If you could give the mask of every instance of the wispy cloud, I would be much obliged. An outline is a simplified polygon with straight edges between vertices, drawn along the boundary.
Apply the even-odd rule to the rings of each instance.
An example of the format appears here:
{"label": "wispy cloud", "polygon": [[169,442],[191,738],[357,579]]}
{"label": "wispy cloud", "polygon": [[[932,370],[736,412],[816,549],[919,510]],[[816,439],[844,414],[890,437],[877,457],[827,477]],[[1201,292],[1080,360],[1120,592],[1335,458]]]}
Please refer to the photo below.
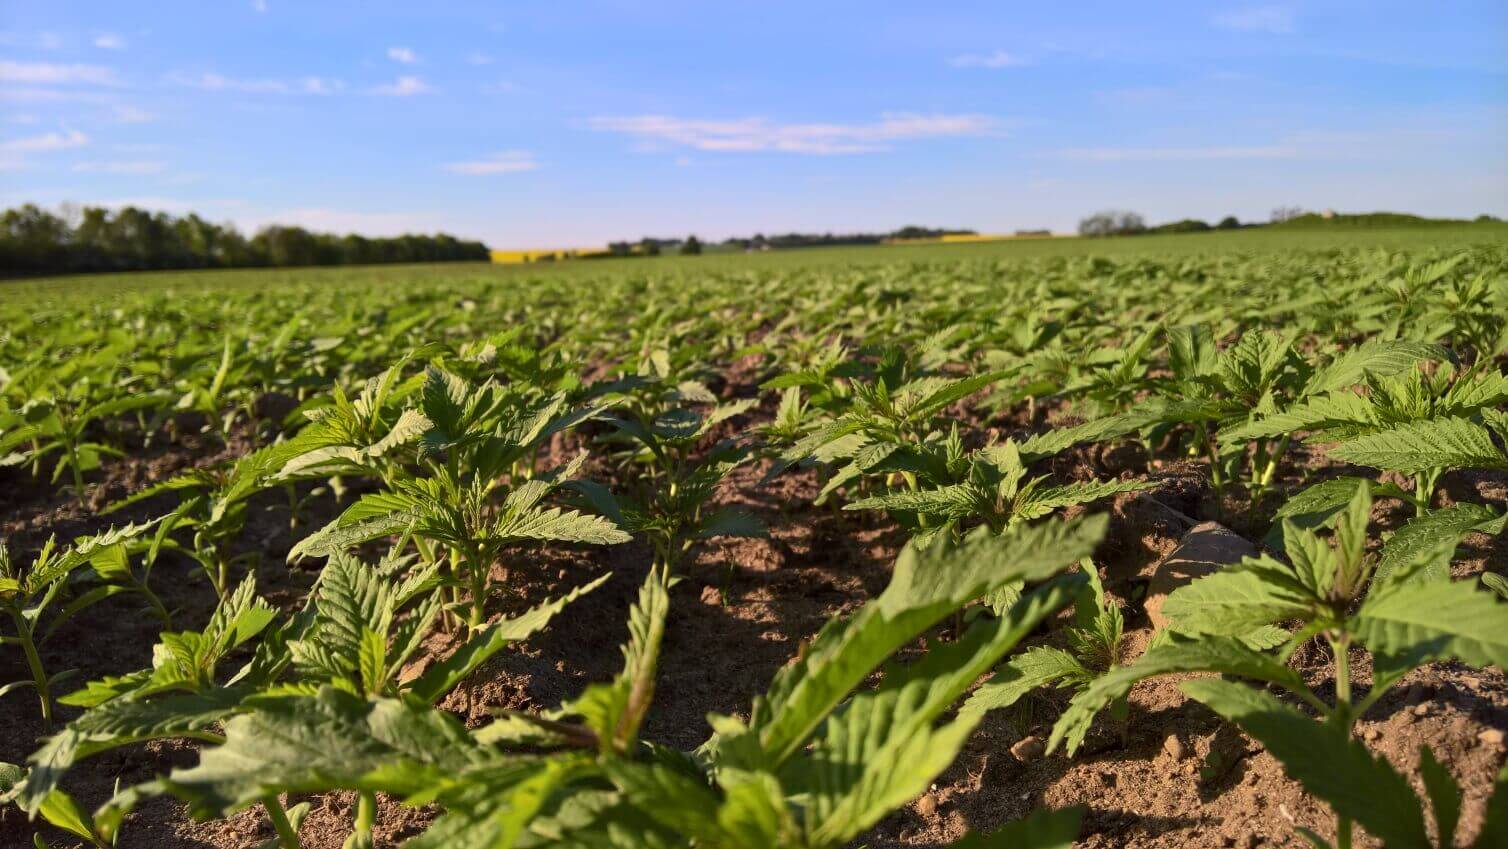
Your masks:
{"label": "wispy cloud", "polygon": [[1276,6],[1264,6],[1239,9],[1217,14],[1210,21],[1217,28],[1237,31],[1285,34],[1292,32],[1294,27],[1294,14],[1289,8]]}
{"label": "wispy cloud", "polygon": [[87,89],[47,88],[27,86],[0,86],[0,101],[47,103],[70,102],[110,104],[118,98],[114,92]]}
{"label": "wispy cloud", "polygon": [[1003,50],[997,50],[989,53],[969,53],[957,55],[948,59],[948,65],[957,68],[973,68],[1000,69],[1010,67],[1018,67],[1030,64],[1026,59]]}
{"label": "wispy cloud", "polygon": [[157,174],[164,172],[167,167],[166,163],[157,161],[127,160],[129,161],[88,161],[75,164],[72,168],[73,172],[129,176],[137,176]]}
{"label": "wispy cloud", "polygon": [[520,150],[504,151],[483,159],[450,163],[443,166],[444,170],[454,173],[474,176],[516,173],[536,170],[540,167],[531,152]]}
{"label": "wispy cloud", "polygon": [[259,13],[265,14],[268,10],[268,5],[266,0],[253,0],[252,5],[253,10]]}
{"label": "wispy cloud", "polygon": [[467,58],[467,62],[472,65],[481,66],[491,65],[494,61],[493,57],[487,54],[479,52],[472,52]]}
{"label": "wispy cloud", "polygon": [[1161,147],[1117,147],[1073,148],[1057,151],[1056,155],[1073,160],[1105,162],[1138,161],[1237,160],[1266,159],[1287,159],[1300,157],[1304,152],[1298,146],[1286,144],[1255,146]]}
{"label": "wispy cloud", "polygon": [[76,131],[68,131],[0,140],[0,171],[10,171],[23,169],[30,166],[26,158],[27,154],[48,153],[81,147],[89,143],[89,139],[84,133]]}
{"label": "wispy cloud", "polygon": [[728,120],[691,119],[660,115],[591,118],[588,123],[595,129],[620,133],[647,140],[712,152],[775,152],[814,155],[860,154],[887,150],[893,142],[916,139],[982,135],[996,130],[998,122],[987,116],[971,114],[939,114],[885,113],[879,122],[866,124],[804,123],[781,124],[759,117]]}
{"label": "wispy cloud", "polygon": [[0,82],[37,85],[85,85],[118,86],[120,82],[114,70],[105,66],[81,64],[34,63],[3,60],[0,64]]}
{"label": "wispy cloud", "polygon": [[395,46],[387,49],[386,54],[390,60],[403,64],[415,64],[419,61],[416,53],[411,48]]}
{"label": "wispy cloud", "polygon": [[370,90],[374,94],[384,96],[405,97],[429,93],[434,90],[418,76],[400,76],[392,83],[377,86]]}
{"label": "wispy cloud", "polygon": [[81,147],[88,143],[88,136],[78,131],[67,131],[65,132],[52,132],[40,135],[0,141],[0,151],[12,154],[50,152]]}
{"label": "wispy cloud", "polygon": [[1112,106],[1142,108],[1153,106],[1171,106],[1187,100],[1188,95],[1175,87],[1167,86],[1142,86],[1099,91],[1094,93],[1094,98],[1098,101]]}
{"label": "wispy cloud", "polygon": [[115,119],[122,123],[134,124],[147,123],[157,120],[155,115],[139,108],[127,105],[115,106],[113,111]]}
{"label": "wispy cloud", "polygon": [[124,38],[117,34],[111,33],[103,33],[94,38],[93,43],[96,48],[110,50],[122,50],[126,48],[126,42]]}
{"label": "wispy cloud", "polygon": [[288,80],[268,78],[234,78],[211,72],[206,72],[197,75],[177,74],[170,76],[170,81],[176,84],[208,91],[224,91],[259,94],[290,94],[329,95],[339,93],[346,85],[338,79],[310,76],[295,80]]}
{"label": "wispy cloud", "polygon": [[61,49],[64,45],[64,41],[58,34],[51,32],[42,32],[33,36],[14,32],[0,32],[0,46],[13,47],[21,47],[31,49],[54,50]]}
{"label": "wispy cloud", "polygon": [[311,76],[299,80],[299,88],[303,93],[315,95],[330,95],[338,93],[346,88],[342,80]]}

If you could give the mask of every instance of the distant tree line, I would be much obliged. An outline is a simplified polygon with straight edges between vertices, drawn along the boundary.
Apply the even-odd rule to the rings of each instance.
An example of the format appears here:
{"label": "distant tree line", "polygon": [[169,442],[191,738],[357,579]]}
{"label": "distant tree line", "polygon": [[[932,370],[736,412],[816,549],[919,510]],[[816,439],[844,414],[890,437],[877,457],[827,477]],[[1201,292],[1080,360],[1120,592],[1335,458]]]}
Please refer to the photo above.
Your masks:
{"label": "distant tree line", "polygon": [[137,270],[328,265],[489,260],[489,250],[482,242],[460,240],[450,235],[406,235],[384,238],[314,233],[299,227],[271,225],[248,238],[230,225],[212,223],[194,214],[178,216],[131,207],[114,210],[97,207],[65,208],[57,214],[29,204],[0,213],[0,274],[11,276]]}
{"label": "distant tree line", "polygon": [[[811,247],[880,244],[891,240],[936,239],[946,235],[977,235],[974,230],[929,228],[917,226],[907,226],[887,233],[792,233],[772,235],[757,234],[751,237],[731,237],[717,244],[714,249],[722,252],[778,250]],[[694,235],[684,239],[644,237],[636,241],[619,241],[610,243],[605,257],[651,256],[673,253],[692,255],[701,254],[707,246]]]}
{"label": "distant tree line", "polygon": [[808,247],[879,244],[892,240],[936,239],[946,235],[976,235],[976,231],[964,229],[947,229],[906,226],[890,232],[882,233],[819,234],[793,233],[770,235],[757,234],[751,238],[731,238],[724,241],[725,246],[746,250],[777,250]]}
{"label": "distant tree line", "polygon": [[[1235,216],[1227,216],[1214,225],[1198,219],[1188,218],[1149,227],[1142,216],[1134,212],[1115,210],[1097,212],[1081,220],[1078,226],[1079,235],[1089,237],[1123,236],[1151,234],[1187,233],[1238,229],[1263,225],[1240,222]],[[1282,211],[1287,214],[1286,208]]]}

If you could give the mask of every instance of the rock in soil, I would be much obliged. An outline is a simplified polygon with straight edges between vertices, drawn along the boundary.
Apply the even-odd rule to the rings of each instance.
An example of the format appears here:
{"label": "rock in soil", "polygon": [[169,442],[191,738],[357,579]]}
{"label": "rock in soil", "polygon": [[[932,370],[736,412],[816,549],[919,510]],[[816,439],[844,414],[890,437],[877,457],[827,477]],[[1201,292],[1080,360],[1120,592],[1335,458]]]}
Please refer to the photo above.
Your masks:
{"label": "rock in soil", "polygon": [[1182,742],[1176,734],[1170,734],[1164,739],[1163,750],[1175,761],[1182,760],[1185,754],[1185,748]]}
{"label": "rock in soil", "polygon": [[1256,556],[1257,550],[1251,543],[1218,523],[1204,522],[1189,530],[1182,538],[1178,547],[1155,566],[1148,585],[1145,609],[1154,628],[1160,629],[1168,626],[1168,619],[1162,613],[1162,608],[1168,594],[1200,577],[1214,573],[1248,556]]}
{"label": "rock in soil", "polygon": [[1038,736],[1032,735],[1024,738],[1011,746],[1010,752],[1019,762],[1026,763],[1041,758],[1045,752],[1045,744]]}

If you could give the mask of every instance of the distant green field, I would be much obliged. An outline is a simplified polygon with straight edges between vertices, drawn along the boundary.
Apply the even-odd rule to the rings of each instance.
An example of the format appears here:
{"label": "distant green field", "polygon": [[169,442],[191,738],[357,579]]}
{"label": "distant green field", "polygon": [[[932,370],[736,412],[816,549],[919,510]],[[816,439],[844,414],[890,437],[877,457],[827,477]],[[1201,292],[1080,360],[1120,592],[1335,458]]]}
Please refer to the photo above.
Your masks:
{"label": "distant green field", "polygon": [[694,257],[668,256],[513,265],[461,263],[126,273],[0,282],[11,305],[34,298],[112,296],[127,291],[188,291],[318,285],[460,283],[468,279],[492,282],[508,278],[586,278],[623,275],[672,276],[705,272],[770,271],[843,266],[889,265],[898,263],[1003,262],[1093,256],[1121,259],[1140,257],[1242,256],[1363,249],[1425,251],[1508,245],[1508,223],[1489,222],[1476,224],[1356,228],[1256,228],[1244,230],[1102,239],[1067,237],[968,243],[828,247],[754,253],[712,253]]}

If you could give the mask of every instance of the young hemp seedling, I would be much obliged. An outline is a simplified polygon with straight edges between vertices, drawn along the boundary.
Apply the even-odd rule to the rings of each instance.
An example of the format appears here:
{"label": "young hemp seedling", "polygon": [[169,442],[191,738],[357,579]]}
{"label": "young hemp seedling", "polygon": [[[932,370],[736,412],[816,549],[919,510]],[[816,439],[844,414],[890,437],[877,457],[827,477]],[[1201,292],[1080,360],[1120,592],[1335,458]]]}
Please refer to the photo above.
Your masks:
{"label": "young hemp seedling", "polygon": [[1287,409],[1250,422],[1228,434],[1233,440],[1281,435],[1285,439],[1295,432],[1306,432],[1309,443],[1336,443],[1327,452],[1340,460],[1413,476],[1415,484],[1412,494],[1389,486],[1387,494],[1409,501],[1421,518],[1431,510],[1434,491],[1440,477],[1448,470],[1471,468],[1508,468],[1508,453],[1492,439],[1508,440],[1508,417],[1497,408],[1508,402],[1508,375],[1488,370],[1459,374],[1452,366],[1444,365],[1431,372],[1419,367],[1391,377],[1381,377],[1372,372],[1365,373],[1365,395],[1342,388],[1313,394]]}
{"label": "young hemp seedling", "polygon": [[[162,524],[155,545],[182,553],[196,562],[207,576],[218,597],[223,600],[232,587],[233,573],[238,565],[256,563],[261,553],[252,551],[235,554],[233,548],[245,526],[250,500],[259,493],[276,484],[275,476],[290,459],[303,453],[305,449],[294,440],[268,446],[235,459],[204,468],[194,469],[149,487],[107,506],[103,512],[107,514],[154,496],[171,492],[179,495],[180,505],[161,519]],[[173,539],[171,534],[179,530],[192,531],[190,543],[185,545]]]}
{"label": "young hemp seedling", "polygon": [[[655,551],[653,564],[673,575],[680,574],[680,562],[696,541],[716,537],[763,537],[768,532],[756,518],[736,508],[708,509],[708,504],[724,480],[750,457],[750,450],[724,439],[698,456],[698,449],[719,424],[754,407],[752,399],[714,406],[704,414],[684,405],[665,408],[663,404],[649,404],[631,394],[618,407],[618,414],[609,419],[616,429],[606,441],[629,446],[628,451],[645,469],[629,486],[632,492],[618,494],[593,481],[574,481],[570,484],[594,510],[614,521],[621,529],[645,536]],[[729,563],[724,574],[723,594],[726,601],[733,563]]]}
{"label": "young hemp seedling", "polygon": [[1150,488],[1156,484],[1140,481],[1095,481],[1052,484],[1050,476],[1030,476],[1020,446],[1013,440],[965,454],[955,427],[946,440],[925,442],[913,450],[896,454],[870,468],[872,472],[898,472],[907,487],[847,504],[845,510],[885,509],[913,533],[918,545],[926,546],[940,532],[958,533],[966,523],[981,522],[994,533],[1004,533],[1027,521],[1042,518],[1058,508],[1086,504],[1111,495]]}
{"label": "young hemp seedling", "polygon": [[535,402],[490,383],[477,387],[436,367],[429,370],[421,396],[421,409],[428,424],[421,436],[423,474],[397,476],[387,490],[363,496],[329,525],[297,544],[289,553],[290,561],[306,555],[331,555],[370,540],[403,534],[412,536],[426,565],[447,562],[439,578],[450,598],[445,608],[461,616],[473,635],[485,626],[492,567],[507,546],[523,541],[551,540],[591,544],[613,544],[628,541],[629,535],[605,518],[547,505],[544,499],[577,473],[587,457],[584,453],[552,473],[535,475],[531,464],[536,447],[551,436],[597,414],[598,408],[567,409],[563,394]]}
{"label": "young hemp seedling", "polygon": [[[1029,632],[1078,593],[1084,580],[1057,572],[1090,552],[1104,531],[1103,519],[1050,524],[1001,537],[979,534],[960,544],[903,551],[887,590],[849,617],[829,622],[801,658],[779,671],[746,719],[712,716],[713,738],[692,753],[643,741],[639,732],[653,704],[658,656],[665,634],[671,577],[652,569],[630,614],[623,669],[610,683],[596,684],[544,715],[505,712],[492,724],[468,732],[453,716],[416,699],[366,698],[332,685],[313,691],[291,689],[249,702],[247,711],[225,722],[225,744],[203,749],[198,766],[176,770],[150,789],[182,798],[196,817],[226,815],[288,791],[319,792],[346,789],[385,793],[408,804],[435,804],[441,811],[427,831],[407,844],[422,849],[456,845],[542,847],[548,845],[825,849],[851,845],[886,816],[924,792],[960,752],[980,718],[967,714],[945,718],[951,707]],[[904,666],[893,656],[962,605],[1013,579],[1036,585],[1002,618],[976,621],[965,637]],[[1080,810],[1043,811],[989,834],[971,835],[951,845],[959,849],[1066,849],[1077,832]],[[116,798],[118,808],[132,800],[129,791]],[[879,672],[879,686],[865,686]]]}
{"label": "young hemp seedling", "polygon": [[15,422],[0,432],[0,466],[18,466],[30,464],[35,475],[40,473],[44,459],[56,454],[51,481],[55,485],[65,472],[70,472],[74,497],[82,501],[85,491],[85,474],[100,468],[102,458],[125,456],[120,450],[90,437],[91,427],[125,413],[152,408],[163,404],[163,397],[152,393],[131,394],[99,400],[89,397],[90,383],[85,381],[57,396],[28,401],[11,417]]}
{"label": "young hemp seedling", "polygon": [[0,686],[0,697],[27,687],[34,690],[39,700],[44,727],[50,727],[53,717],[53,691],[57,684],[72,674],[72,670],[50,674],[44,669],[39,649],[59,627],[90,606],[123,590],[119,585],[103,584],[70,596],[71,584],[77,570],[99,557],[115,558],[124,543],[145,533],[154,523],[140,525],[132,524],[94,536],[79,539],[71,546],[59,549],[54,538],[49,538],[27,569],[14,561],[4,543],[0,540],[0,608],[9,616],[12,634],[0,634],[0,645],[19,646],[32,677]]}
{"label": "young hemp seedling", "polygon": [[[45,816],[66,772],[76,761],[113,748],[154,739],[183,738],[215,745],[225,741],[215,730],[230,718],[256,709],[262,700],[292,698],[330,688],[366,699],[400,698],[413,705],[434,705],[497,652],[538,632],[573,601],[607,581],[606,576],[491,625],[461,643],[446,656],[414,675],[400,674],[434,624],[440,599],[435,593],[435,567],[410,572],[412,557],[398,554],[407,544],[401,542],[380,563],[366,564],[341,554],[328,561],[304,610],[277,623],[272,610],[255,597],[250,579],[222,603],[203,632],[166,633],[154,650],[153,668],[95,681],[59,701],[86,710],[31,757],[32,770],[15,786],[12,798],[26,811]],[[350,849],[369,847],[376,806],[374,793],[359,788]],[[140,798],[165,792],[159,781],[126,789],[95,816],[98,821],[114,821]],[[279,834],[296,833],[304,805],[284,811],[274,794],[260,794],[256,800],[264,804]],[[226,678],[217,669],[232,651],[259,637],[252,659]],[[269,846],[298,845],[279,838]]]}
{"label": "young hemp seedling", "polygon": [[[1067,647],[1036,646],[1014,655],[998,670],[993,678],[974,692],[965,703],[963,711],[983,712],[1011,707],[1034,690],[1049,686],[1081,692],[1097,679],[1117,669],[1121,664],[1124,652],[1122,643],[1124,622],[1119,606],[1105,594],[1098,571],[1092,560],[1085,559],[1080,566],[1088,581],[1075,602],[1074,627],[1065,630]],[[1122,746],[1126,742],[1129,708],[1127,698],[1123,695],[1111,701],[1109,712],[1121,729]]]}
{"label": "young hemp seedling", "polygon": [[[1284,525],[1286,562],[1262,555],[1198,580],[1170,594],[1162,610],[1173,620],[1171,637],[1133,662],[1098,679],[1076,696],[1053,730],[1049,749],[1065,742],[1071,752],[1080,745],[1095,713],[1147,677],[1178,672],[1216,672],[1278,686],[1303,704],[1304,711],[1264,690],[1229,679],[1200,678],[1180,685],[1184,692],[1233,722],[1262,743],[1308,791],[1328,802],[1336,816],[1334,848],[1350,849],[1355,823],[1390,847],[1429,847],[1422,811],[1408,783],[1353,735],[1353,727],[1407,672],[1425,663],[1450,659],[1473,666],[1508,665],[1508,604],[1473,580],[1452,581],[1448,566],[1457,541],[1412,551],[1385,575],[1377,568],[1396,536],[1375,556],[1366,552],[1367,526],[1373,502],[1369,486],[1359,487],[1329,541],[1290,522]],[[1312,688],[1285,662],[1298,647],[1317,637],[1330,647],[1333,671],[1329,687]],[[1253,647],[1245,638],[1256,630],[1296,621],[1299,625],[1273,657]],[[1352,679],[1352,652],[1362,648],[1371,653],[1371,684],[1360,689]],[[1425,765],[1425,781],[1442,822],[1454,827],[1454,816],[1441,817],[1443,792],[1438,772]],[[1308,832],[1305,836],[1317,847],[1332,846],[1325,838]],[[1441,846],[1452,845],[1449,831],[1442,830]]]}

